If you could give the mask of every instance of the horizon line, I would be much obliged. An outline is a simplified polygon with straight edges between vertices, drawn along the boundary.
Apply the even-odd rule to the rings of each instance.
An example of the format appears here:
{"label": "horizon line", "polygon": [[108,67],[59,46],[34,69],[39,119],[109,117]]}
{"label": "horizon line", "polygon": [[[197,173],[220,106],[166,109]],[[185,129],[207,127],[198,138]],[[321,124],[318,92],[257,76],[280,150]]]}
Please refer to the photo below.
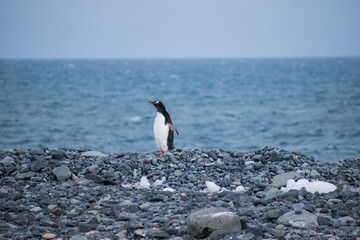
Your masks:
{"label": "horizon line", "polygon": [[336,58],[359,58],[360,55],[330,55],[328,56],[255,56],[249,57],[251,56],[243,57],[52,57],[54,58],[48,57],[0,57],[0,61],[7,60],[254,60],[259,59],[257,60],[266,59],[313,59]]}

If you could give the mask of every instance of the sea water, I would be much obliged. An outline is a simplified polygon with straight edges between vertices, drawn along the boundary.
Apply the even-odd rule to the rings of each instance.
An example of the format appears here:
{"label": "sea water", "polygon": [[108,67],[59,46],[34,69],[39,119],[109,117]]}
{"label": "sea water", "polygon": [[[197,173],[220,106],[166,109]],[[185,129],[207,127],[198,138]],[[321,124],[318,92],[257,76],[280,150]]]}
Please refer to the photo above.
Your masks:
{"label": "sea water", "polygon": [[100,60],[0,60],[0,148],[47,147],[51,148],[80,146],[103,152],[143,151],[148,152],[158,151],[153,136],[153,122],[157,111],[148,101],[161,100],[165,105],[180,135],[175,135],[175,147],[184,149],[205,148],[220,148],[228,150],[252,150],[265,146],[273,146],[291,151],[298,151],[322,161],[335,161],[346,158],[360,156],[360,58],[306,58],[302,59],[208,59]]}

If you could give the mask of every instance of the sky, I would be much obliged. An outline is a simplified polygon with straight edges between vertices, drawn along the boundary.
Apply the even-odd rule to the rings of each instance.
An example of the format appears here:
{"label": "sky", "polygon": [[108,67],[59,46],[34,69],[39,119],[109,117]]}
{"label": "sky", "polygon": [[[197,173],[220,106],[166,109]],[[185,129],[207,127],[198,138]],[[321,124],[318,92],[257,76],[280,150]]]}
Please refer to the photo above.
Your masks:
{"label": "sky", "polygon": [[184,0],[180,1],[166,0],[47,0],[0,0],[0,58],[70,59],[139,58],[244,58],[360,56],[360,0],[355,0],[219,0]]}

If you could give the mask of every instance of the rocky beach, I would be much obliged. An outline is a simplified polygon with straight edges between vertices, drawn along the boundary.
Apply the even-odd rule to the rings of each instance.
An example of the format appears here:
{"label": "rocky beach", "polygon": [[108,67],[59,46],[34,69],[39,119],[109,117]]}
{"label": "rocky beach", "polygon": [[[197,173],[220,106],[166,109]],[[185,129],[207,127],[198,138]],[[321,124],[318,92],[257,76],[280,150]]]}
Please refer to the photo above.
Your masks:
{"label": "rocky beach", "polygon": [[[268,147],[249,152],[245,151],[230,151],[218,149],[178,149],[160,157],[154,153],[134,152],[110,153],[106,154],[79,147],[66,149],[34,148],[0,150],[0,239],[69,239],[73,240],[100,239],[122,240],[129,239],[164,239],[181,240],[198,238],[221,239],[360,239],[360,158],[341,160],[335,163],[320,162],[299,152],[290,152],[276,148]],[[298,189],[289,189],[289,179],[296,181],[320,182],[320,189],[305,187]],[[334,186],[334,189],[327,190],[328,185]]]}

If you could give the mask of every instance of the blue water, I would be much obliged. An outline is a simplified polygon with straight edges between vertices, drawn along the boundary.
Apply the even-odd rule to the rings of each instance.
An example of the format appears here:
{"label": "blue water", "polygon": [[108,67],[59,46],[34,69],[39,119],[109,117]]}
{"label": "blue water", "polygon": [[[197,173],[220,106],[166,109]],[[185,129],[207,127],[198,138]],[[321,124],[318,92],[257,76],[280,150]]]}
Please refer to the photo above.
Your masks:
{"label": "blue water", "polygon": [[141,151],[151,152],[157,150],[153,138],[152,127],[156,109],[147,101],[161,99],[167,108],[180,135],[175,137],[175,146],[179,148],[221,148],[229,150],[251,150],[265,146],[275,146],[291,151],[299,151],[322,161],[336,161],[344,158],[360,156],[360,58],[320,58],[318,59],[255,59],[239,60],[235,59],[189,60],[0,60],[0,148],[41,147],[66,147],[81,146],[104,152]]}

